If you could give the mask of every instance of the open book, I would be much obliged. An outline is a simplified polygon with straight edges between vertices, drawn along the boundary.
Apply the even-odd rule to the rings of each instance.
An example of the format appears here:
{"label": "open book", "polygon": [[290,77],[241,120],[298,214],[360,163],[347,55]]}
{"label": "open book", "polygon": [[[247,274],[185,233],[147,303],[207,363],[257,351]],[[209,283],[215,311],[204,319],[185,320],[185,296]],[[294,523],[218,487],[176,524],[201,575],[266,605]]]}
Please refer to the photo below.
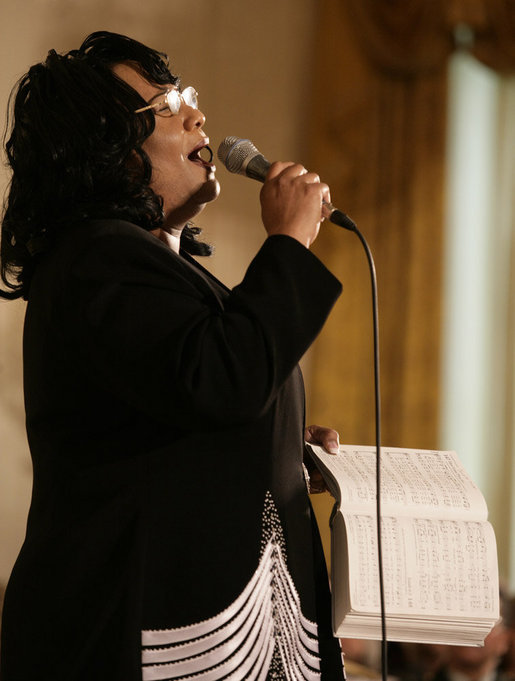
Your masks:
{"label": "open book", "polygon": [[[465,645],[480,645],[499,617],[499,590],[496,543],[493,528],[487,520],[487,507],[481,492],[469,477],[454,452],[404,449],[381,447],[381,515],[384,587],[387,636],[388,640]],[[339,637],[381,639],[381,631],[376,519],[376,447],[341,445],[339,455],[330,455],[319,447],[311,446],[314,459],[336,501],[331,520],[331,568],[334,634]]]}

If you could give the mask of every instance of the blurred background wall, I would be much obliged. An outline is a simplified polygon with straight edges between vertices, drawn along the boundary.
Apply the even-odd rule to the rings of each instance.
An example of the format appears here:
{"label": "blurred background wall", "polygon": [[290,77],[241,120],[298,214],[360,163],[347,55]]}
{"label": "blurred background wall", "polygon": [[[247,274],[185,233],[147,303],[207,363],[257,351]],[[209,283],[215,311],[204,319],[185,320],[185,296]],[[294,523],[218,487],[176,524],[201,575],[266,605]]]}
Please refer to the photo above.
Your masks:
{"label": "blurred background wall", "polygon": [[[514,118],[515,18],[510,0],[397,1],[359,0],[150,0],[3,0],[0,10],[0,100],[5,111],[10,89],[31,64],[44,59],[50,47],[62,52],[77,46],[90,31],[105,29],[125,33],[169,54],[173,70],[198,89],[213,149],[227,134],[251,138],[270,159],[297,159],[316,171],[331,185],[333,202],[352,215],[371,245],[378,269],[382,360],[383,444],[394,446],[455,449],[486,494],[498,538],[502,575],[514,582],[515,507],[510,498],[515,487],[512,424],[514,382],[512,301],[513,273]],[[374,441],[370,295],[366,262],[356,237],[325,223],[314,249],[344,284],[344,293],[304,365],[308,397],[308,421],[338,427],[343,443],[368,444]],[[0,582],[5,582],[21,542],[30,495],[31,471],[24,430],[21,357],[21,337],[24,303],[0,303]],[[207,266],[229,285],[237,283],[264,238],[259,216],[259,185],[218,169],[223,194],[197,220],[217,250]],[[472,201],[487,186],[477,230],[456,208]],[[474,129],[455,147],[464,121],[477,120],[482,105],[490,112],[487,131]],[[322,494],[314,502],[326,543],[331,498]],[[467,62],[486,88],[469,85],[481,102],[466,103]],[[456,178],[465,176],[463,168],[479,165],[487,174],[456,190]],[[488,140],[477,160],[467,163],[471,138]],[[474,338],[481,341],[466,365],[461,363]],[[9,177],[2,167],[1,186],[6,187]],[[461,263],[464,274],[452,278]]]}

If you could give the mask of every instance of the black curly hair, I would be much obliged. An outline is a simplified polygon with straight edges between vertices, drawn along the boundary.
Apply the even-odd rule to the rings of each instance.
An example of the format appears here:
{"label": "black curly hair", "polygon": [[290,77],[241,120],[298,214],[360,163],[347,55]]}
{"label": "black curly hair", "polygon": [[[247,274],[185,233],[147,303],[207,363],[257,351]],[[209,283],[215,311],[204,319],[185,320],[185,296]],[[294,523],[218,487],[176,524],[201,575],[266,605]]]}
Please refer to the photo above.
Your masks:
{"label": "black curly hair", "polygon": [[[167,56],[125,36],[101,30],[88,36],[79,49],[61,55],[51,49],[45,62],[33,66],[20,80],[11,95],[10,135],[5,145],[12,176],[2,224],[0,250],[0,276],[6,288],[0,291],[0,297],[13,299],[27,296],[31,278],[39,258],[50,246],[58,233],[76,221],[99,218],[116,218],[128,220],[147,230],[157,229],[164,220],[162,200],[150,187],[152,165],[141,146],[154,130],[154,115],[149,111],[137,116],[132,113],[146,103],[136,91],[112,72],[112,65],[129,61],[150,83],[179,85],[179,78],[169,71]],[[199,229],[189,225],[182,231],[181,246],[190,254],[207,255],[212,251],[209,245],[197,240]],[[134,163],[134,153],[142,162]]]}

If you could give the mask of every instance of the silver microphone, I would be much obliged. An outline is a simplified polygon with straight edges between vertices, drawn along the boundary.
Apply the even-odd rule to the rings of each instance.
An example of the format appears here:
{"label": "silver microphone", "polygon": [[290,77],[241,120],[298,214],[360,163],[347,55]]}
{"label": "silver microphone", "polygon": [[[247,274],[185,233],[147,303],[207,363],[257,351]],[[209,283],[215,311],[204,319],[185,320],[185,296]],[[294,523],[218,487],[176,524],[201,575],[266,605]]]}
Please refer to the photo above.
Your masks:
{"label": "silver microphone", "polygon": [[[228,136],[220,143],[217,154],[219,159],[230,172],[243,175],[261,182],[264,182],[271,164],[259,151],[249,139],[243,139],[233,136]],[[322,215],[335,224],[352,231],[356,231],[356,225],[346,214],[335,208],[332,204],[322,201]]]}
{"label": "silver microphone", "polygon": [[218,158],[226,167],[231,173],[241,174],[256,180],[263,182],[269,169],[271,164],[258,150],[250,140],[231,136],[225,138],[218,148]]}

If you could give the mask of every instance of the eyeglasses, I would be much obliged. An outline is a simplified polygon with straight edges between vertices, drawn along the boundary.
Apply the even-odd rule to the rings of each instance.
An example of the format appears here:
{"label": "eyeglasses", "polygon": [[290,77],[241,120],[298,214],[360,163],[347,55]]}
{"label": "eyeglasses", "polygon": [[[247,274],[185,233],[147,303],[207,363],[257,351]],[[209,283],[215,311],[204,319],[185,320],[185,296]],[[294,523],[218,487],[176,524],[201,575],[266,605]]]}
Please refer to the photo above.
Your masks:
{"label": "eyeglasses", "polygon": [[192,86],[188,86],[181,92],[175,87],[172,88],[165,93],[163,99],[151,104],[136,110],[134,113],[139,113],[151,109],[155,109],[157,114],[158,113],[169,110],[172,115],[177,115],[181,108],[183,101],[186,105],[198,110],[198,93]]}

